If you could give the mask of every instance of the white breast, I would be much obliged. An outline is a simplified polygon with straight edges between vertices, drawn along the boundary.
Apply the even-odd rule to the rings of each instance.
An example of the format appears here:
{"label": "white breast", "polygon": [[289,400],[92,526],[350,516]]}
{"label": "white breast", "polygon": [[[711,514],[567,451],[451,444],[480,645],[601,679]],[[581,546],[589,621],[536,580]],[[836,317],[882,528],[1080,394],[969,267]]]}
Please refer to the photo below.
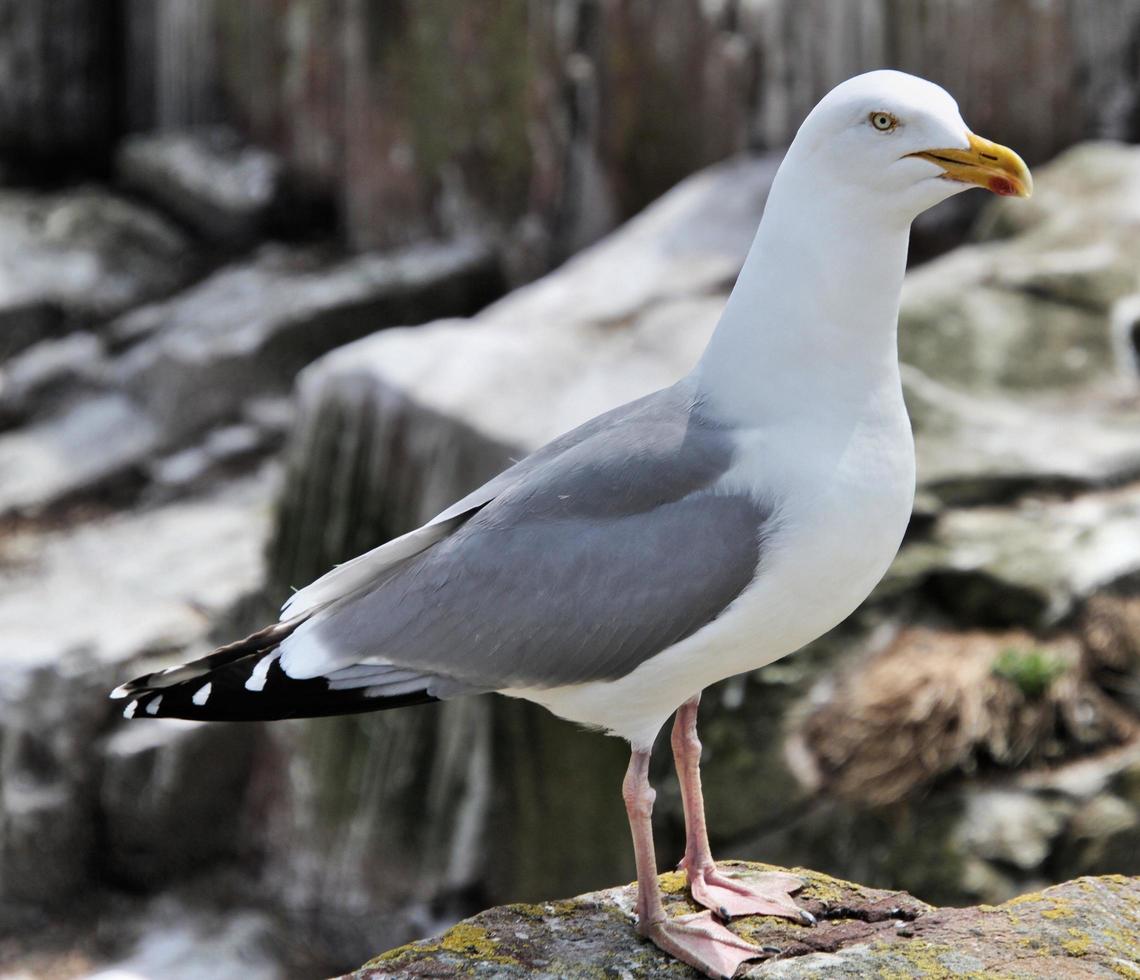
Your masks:
{"label": "white breast", "polygon": [[608,730],[629,739],[636,747],[648,747],[665,721],[679,705],[715,681],[765,665],[793,652],[839,623],[862,602],[882,577],[897,552],[911,512],[914,489],[914,455],[909,423],[900,400],[886,411],[853,423],[844,430],[807,431],[800,425],[794,441],[780,433],[756,431],[741,435],[738,463],[723,481],[732,488],[747,486],[779,502],[775,519],[765,532],[757,578],[715,622],[648,661],[622,679],[552,689],[524,689],[502,692],[536,701],[562,717]]}

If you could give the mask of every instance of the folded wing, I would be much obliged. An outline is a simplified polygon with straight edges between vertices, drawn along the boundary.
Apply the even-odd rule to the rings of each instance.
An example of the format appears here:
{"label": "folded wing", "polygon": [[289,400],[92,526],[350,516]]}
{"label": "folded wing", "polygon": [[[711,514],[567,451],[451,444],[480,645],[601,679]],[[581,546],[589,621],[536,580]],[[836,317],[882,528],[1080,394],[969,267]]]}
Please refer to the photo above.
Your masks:
{"label": "folded wing", "polygon": [[[732,465],[731,435],[703,420],[680,384],[601,416],[527,458],[425,526],[335,570],[294,597],[286,608],[287,620],[249,639],[200,672],[195,664],[178,669],[179,696],[161,686],[159,674],[121,690],[138,702],[133,712],[210,718],[227,701],[225,717],[240,717],[240,701],[251,701],[250,713],[258,717],[359,711],[512,687],[551,687],[617,678],[715,619],[750,584],[758,568],[772,504],[732,490],[722,479]],[[155,694],[165,695],[157,710],[152,707]]]}

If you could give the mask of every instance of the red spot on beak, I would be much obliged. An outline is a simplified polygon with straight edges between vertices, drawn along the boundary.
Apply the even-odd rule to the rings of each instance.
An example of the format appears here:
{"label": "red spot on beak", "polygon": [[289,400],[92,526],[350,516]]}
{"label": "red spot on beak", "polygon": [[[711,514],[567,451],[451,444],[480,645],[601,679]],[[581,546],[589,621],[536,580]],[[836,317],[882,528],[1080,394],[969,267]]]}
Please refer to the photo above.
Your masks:
{"label": "red spot on beak", "polygon": [[1003,177],[996,176],[989,178],[987,186],[990,191],[1001,196],[1013,196],[1017,195],[1017,189],[1013,182]]}

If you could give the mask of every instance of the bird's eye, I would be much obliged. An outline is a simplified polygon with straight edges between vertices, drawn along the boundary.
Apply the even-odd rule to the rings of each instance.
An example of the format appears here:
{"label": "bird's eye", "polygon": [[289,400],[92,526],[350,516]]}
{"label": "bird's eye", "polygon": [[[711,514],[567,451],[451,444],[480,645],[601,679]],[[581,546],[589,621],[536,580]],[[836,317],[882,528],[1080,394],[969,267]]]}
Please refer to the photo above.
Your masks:
{"label": "bird's eye", "polygon": [[876,130],[883,132],[888,132],[894,129],[898,126],[898,120],[892,113],[881,111],[871,112],[869,119]]}

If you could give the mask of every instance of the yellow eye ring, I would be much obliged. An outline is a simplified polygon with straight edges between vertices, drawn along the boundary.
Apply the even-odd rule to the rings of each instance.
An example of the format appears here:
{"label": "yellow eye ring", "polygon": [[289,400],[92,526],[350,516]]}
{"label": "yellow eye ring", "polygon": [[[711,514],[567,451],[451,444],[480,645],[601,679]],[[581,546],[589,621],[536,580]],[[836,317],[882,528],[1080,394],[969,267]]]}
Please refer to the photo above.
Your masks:
{"label": "yellow eye ring", "polygon": [[883,111],[875,111],[870,114],[869,119],[873,127],[880,132],[890,132],[898,126],[898,120],[893,114]]}

